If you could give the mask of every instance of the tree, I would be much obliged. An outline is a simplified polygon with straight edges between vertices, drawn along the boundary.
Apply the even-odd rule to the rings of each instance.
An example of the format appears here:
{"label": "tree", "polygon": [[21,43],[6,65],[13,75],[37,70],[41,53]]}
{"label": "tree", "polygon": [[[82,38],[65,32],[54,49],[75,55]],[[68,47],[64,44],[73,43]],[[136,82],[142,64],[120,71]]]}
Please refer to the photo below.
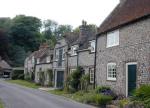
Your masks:
{"label": "tree", "polygon": [[5,31],[0,29],[0,57],[1,55],[3,59],[9,60],[8,55],[9,44],[9,40],[6,32]]}
{"label": "tree", "polygon": [[56,36],[59,37],[63,36],[65,33],[72,32],[72,26],[68,25],[59,25],[56,32]]}
{"label": "tree", "polygon": [[39,45],[40,41],[40,31],[41,23],[40,19],[39,19],[35,17],[22,15],[20,15],[16,16],[16,17],[12,19],[12,25],[10,29],[10,35],[12,36],[14,44],[19,46],[24,47],[25,51],[32,51],[36,50]]}

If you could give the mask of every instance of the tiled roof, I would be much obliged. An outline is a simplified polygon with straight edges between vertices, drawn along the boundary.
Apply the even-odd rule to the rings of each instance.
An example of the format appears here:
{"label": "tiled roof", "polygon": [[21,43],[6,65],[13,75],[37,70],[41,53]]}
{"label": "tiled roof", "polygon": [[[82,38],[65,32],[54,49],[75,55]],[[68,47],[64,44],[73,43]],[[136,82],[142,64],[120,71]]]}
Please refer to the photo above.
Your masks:
{"label": "tiled roof", "polygon": [[120,3],[113,11],[105,20],[101,25],[99,28],[98,33],[99,34],[104,33],[108,31],[112,30],[116,28],[132,22],[142,18],[146,16],[149,16],[150,14],[150,0],[127,0],[123,3]]}
{"label": "tiled roof", "polygon": [[0,60],[0,68],[3,69],[12,69],[12,68],[6,61],[2,60]]}

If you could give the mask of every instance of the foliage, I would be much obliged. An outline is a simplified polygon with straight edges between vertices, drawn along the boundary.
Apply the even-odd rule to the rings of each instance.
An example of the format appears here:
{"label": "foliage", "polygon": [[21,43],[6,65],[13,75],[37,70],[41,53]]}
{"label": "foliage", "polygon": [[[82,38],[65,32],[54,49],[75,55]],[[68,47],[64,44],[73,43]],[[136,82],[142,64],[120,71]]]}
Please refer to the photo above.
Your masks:
{"label": "foliage", "polygon": [[150,106],[150,85],[142,85],[140,88],[136,89],[135,93],[134,94],[132,99],[134,100],[132,101],[137,101],[143,103],[145,107],[145,108],[149,108]]}
{"label": "foliage", "polygon": [[28,71],[24,76],[24,79],[27,81],[31,81],[31,77]]}
{"label": "foliage", "polygon": [[82,75],[82,71],[81,73],[82,67],[77,67],[77,68],[72,74],[71,72],[71,76],[70,85],[73,90],[74,88],[76,92],[77,91],[79,90],[80,83],[80,79]]}
{"label": "foliage", "polygon": [[128,99],[123,99],[119,101],[119,107],[122,108],[123,108],[130,103],[130,100]]}
{"label": "foliage", "polygon": [[15,45],[18,45],[24,47],[25,51],[32,51],[38,48],[40,41],[40,31],[41,23],[40,19],[39,19],[35,17],[27,16],[23,15],[20,15],[16,16],[16,17],[12,19],[12,25],[10,29],[10,34],[13,38],[13,43],[14,41]]}
{"label": "foliage", "polygon": [[21,80],[7,80],[7,82],[16,84],[27,87],[31,88],[35,88],[36,89],[40,87],[38,86],[34,83],[29,81]]}
{"label": "foliage", "polygon": [[95,89],[96,93],[100,93],[105,90],[110,90],[110,87],[102,86],[100,86]]}
{"label": "foliage", "polygon": [[88,74],[84,75],[82,75],[81,80],[80,78],[81,86],[81,90],[84,90],[86,93],[88,90],[88,88],[90,80],[90,75]]}
{"label": "foliage", "polygon": [[45,76],[43,71],[42,71],[40,72],[39,73],[39,81],[42,87],[43,85],[44,87],[45,80]]}
{"label": "foliage", "polygon": [[23,81],[24,77],[24,71],[22,70],[14,70],[12,73],[12,79],[14,80],[18,79],[22,79]]}
{"label": "foliage", "polygon": [[4,106],[0,98],[0,108],[4,108]]}
{"label": "foliage", "polygon": [[49,83],[48,81],[48,86],[51,86],[52,88],[53,84],[53,72],[50,68],[49,70],[48,68],[47,73],[49,80],[48,78]]}

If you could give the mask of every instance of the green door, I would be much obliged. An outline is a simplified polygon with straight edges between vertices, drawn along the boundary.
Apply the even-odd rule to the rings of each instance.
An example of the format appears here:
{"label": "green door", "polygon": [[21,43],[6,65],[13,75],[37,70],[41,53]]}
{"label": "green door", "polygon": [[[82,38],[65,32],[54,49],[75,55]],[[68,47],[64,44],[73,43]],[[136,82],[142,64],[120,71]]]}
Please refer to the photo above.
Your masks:
{"label": "green door", "polygon": [[128,95],[131,96],[133,91],[136,89],[136,73],[137,65],[135,64],[131,64],[133,65],[128,65]]}
{"label": "green door", "polygon": [[57,88],[63,88],[64,80],[64,71],[57,71]]}

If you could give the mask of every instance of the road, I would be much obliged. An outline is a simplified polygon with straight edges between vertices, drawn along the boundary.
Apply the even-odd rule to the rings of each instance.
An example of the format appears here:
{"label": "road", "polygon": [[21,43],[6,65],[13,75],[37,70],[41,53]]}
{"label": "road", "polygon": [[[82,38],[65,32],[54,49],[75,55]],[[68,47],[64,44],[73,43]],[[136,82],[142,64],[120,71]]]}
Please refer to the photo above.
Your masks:
{"label": "road", "polygon": [[34,89],[23,87],[15,84],[11,84],[3,81],[0,81],[0,97],[4,103],[5,104],[5,108],[94,108],[94,107],[87,105],[79,103],[63,97],[54,95],[46,92]]}

